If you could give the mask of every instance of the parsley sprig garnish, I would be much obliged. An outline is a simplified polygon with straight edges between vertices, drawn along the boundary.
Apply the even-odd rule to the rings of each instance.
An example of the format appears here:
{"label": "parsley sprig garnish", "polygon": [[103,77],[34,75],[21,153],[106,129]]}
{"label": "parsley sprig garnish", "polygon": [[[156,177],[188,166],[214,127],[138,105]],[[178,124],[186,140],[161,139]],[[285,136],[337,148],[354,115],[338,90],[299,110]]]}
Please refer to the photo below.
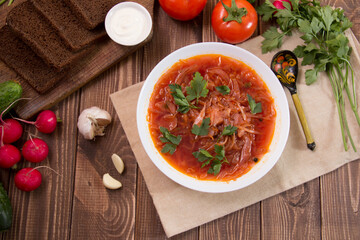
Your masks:
{"label": "parsley sprig garnish", "polygon": [[191,108],[198,108],[190,102],[196,99],[196,105],[198,102],[199,98],[204,97],[206,97],[209,91],[206,87],[207,87],[207,81],[203,79],[203,78],[199,72],[195,72],[193,79],[190,82],[190,86],[186,87],[186,91],[187,95],[185,98],[185,96],[180,85],[176,84],[169,84],[170,90],[171,88],[171,93],[174,98],[175,104],[179,105],[178,106],[178,112],[185,113],[187,113],[190,109]]}
{"label": "parsley sprig garnish", "polygon": [[193,126],[191,132],[196,135],[199,136],[206,136],[208,134],[208,130],[210,125],[209,126],[210,122],[210,118],[204,118],[202,122],[200,126],[199,126],[195,124]]}
{"label": "parsley sprig garnish", "polygon": [[207,85],[207,81],[203,79],[203,78],[199,72],[195,72],[193,79],[190,83],[190,87],[186,87],[187,96],[186,98],[190,101],[196,99],[196,103],[198,103],[199,98],[202,97],[206,97],[209,91],[206,87]]}
{"label": "parsley sprig garnish", "polygon": [[262,112],[262,107],[261,102],[257,102],[248,94],[247,93],[247,97],[250,108],[252,114],[254,114]]}
{"label": "parsley sprig garnish", "polygon": [[177,111],[181,113],[187,113],[190,109],[191,108],[197,108],[191,104],[185,96],[182,91],[182,89],[180,85],[176,84],[169,84],[170,90],[171,88],[171,93],[174,98],[175,104],[179,105]]}
{"label": "parsley sprig garnish", "polygon": [[218,91],[223,95],[228,95],[230,92],[230,88],[228,86],[224,85],[220,86],[217,86],[215,87],[217,91]]}
{"label": "parsley sprig garnish", "polygon": [[164,127],[160,127],[160,132],[164,135],[159,139],[164,143],[166,143],[162,149],[161,152],[164,153],[170,153],[171,155],[175,152],[176,148],[179,144],[181,141],[182,137],[180,136],[176,136],[170,133],[168,129]]}
{"label": "parsley sprig garnish", "polygon": [[344,10],[339,8],[334,9],[327,5],[321,6],[319,0],[290,0],[291,5],[283,0],[284,9],[276,9],[274,5],[268,0],[266,0],[264,4],[257,8],[258,13],[262,16],[265,21],[270,20],[274,15],[280,28],[279,32],[276,27],[272,27],[263,34],[262,51],[265,53],[281,46],[284,35],[291,35],[293,30],[299,30],[302,35],[301,38],[305,44],[297,46],[294,51],[298,58],[303,58],[302,65],[314,65],[314,67],[306,71],[305,76],[306,84],[310,85],[316,81],[319,72],[326,72],[329,78],[336,101],[341,129],[343,142],[345,150],[349,150],[346,138],[347,136],[354,150],[356,150],[347,121],[345,110],[345,96],[347,95],[350,105],[359,126],[360,126],[360,119],[357,107],[358,105],[356,96],[355,85],[354,72],[350,62],[351,49],[349,46],[349,41],[345,34],[345,30],[349,29],[353,25],[350,21],[344,14]]}
{"label": "parsley sprig garnish", "polygon": [[195,152],[193,152],[194,157],[198,159],[199,162],[203,163],[201,167],[202,168],[206,166],[210,165],[210,167],[207,172],[211,174],[217,175],[220,171],[223,163],[228,163],[228,161],[225,156],[225,151],[222,145],[215,145],[214,148],[216,155],[214,156],[204,149],[199,149],[199,151]]}
{"label": "parsley sprig garnish", "polygon": [[229,135],[227,136],[229,136],[235,133],[238,128],[235,126],[229,125],[225,127],[222,132],[221,136]]}

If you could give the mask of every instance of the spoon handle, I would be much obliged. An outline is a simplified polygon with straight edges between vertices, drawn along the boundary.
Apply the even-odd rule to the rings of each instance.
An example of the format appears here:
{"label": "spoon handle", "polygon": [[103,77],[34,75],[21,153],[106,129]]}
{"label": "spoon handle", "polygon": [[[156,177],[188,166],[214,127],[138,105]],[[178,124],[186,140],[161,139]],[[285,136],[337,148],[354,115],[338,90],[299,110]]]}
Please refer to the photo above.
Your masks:
{"label": "spoon handle", "polygon": [[292,96],[298,115],[300,121],[306,138],[307,146],[310,150],[314,150],[316,145],[312,137],[307,121],[299,98],[296,92]]}

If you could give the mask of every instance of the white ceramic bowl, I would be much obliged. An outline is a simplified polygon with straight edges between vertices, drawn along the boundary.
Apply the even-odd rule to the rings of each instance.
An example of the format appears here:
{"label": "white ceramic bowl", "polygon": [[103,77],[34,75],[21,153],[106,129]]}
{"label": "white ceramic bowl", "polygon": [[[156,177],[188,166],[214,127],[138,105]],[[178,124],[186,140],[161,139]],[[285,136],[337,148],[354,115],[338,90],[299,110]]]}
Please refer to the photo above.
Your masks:
{"label": "white ceramic bowl", "polygon": [[[234,191],[245,187],[255,182],[265,175],[276,163],[281,155],[286,143],[289,132],[289,110],[287,101],[284,90],[279,81],[269,67],[260,59],[251,53],[239,47],[233,45],[222,43],[209,42],[207,43],[199,43],[190,45],[177,50],[170,54],[157,64],[148,76],[142,88],[138,99],[137,110],[137,125],[140,138],[143,146],[146,152],[152,161],[158,168],[162,172],[172,180],[188,188],[204,192],[209,192],[216,193]],[[146,118],[148,110],[149,101],[155,85],[162,74],[166,72],[170,67],[181,59],[185,59],[194,56],[203,54],[219,54],[237,59],[243,62],[255,70],[267,85],[274,99],[275,106],[277,113],[274,135],[267,154],[248,172],[235,180],[227,182],[207,181],[195,179],[180,172],[171,166],[161,155],[155,147],[150,134],[148,122]]]}
{"label": "white ceramic bowl", "polygon": [[115,42],[121,45],[128,46],[133,46],[138,44],[142,42],[150,35],[152,27],[152,18],[150,14],[147,9],[140,4],[133,2],[121,2],[112,7],[107,14],[105,20],[105,29],[109,37]]}

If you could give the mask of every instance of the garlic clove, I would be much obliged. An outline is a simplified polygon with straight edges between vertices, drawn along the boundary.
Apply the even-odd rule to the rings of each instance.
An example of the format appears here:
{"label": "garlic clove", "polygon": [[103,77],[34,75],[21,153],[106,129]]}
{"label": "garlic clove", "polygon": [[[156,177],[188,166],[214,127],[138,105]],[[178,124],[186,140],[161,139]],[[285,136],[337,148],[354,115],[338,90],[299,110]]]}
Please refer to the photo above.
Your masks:
{"label": "garlic clove", "polygon": [[121,182],[117,180],[112,177],[111,177],[109,173],[107,173],[103,175],[103,184],[106,188],[114,190],[117,189],[121,188],[122,186]]}
{"label": "garlic clove", "polygon": [[102,118],[96,118],[97,124],[100,126],[106,126],[110,124],[111,122],[111,117],[110,119]]}
{"label": "garlic clove", "polygon": [[122,174],[123,170],[124,172],[124,166],[125,168],[123,160],[116,154],[113,154],[111,157],[113,163],[115,167],[120,174]]}

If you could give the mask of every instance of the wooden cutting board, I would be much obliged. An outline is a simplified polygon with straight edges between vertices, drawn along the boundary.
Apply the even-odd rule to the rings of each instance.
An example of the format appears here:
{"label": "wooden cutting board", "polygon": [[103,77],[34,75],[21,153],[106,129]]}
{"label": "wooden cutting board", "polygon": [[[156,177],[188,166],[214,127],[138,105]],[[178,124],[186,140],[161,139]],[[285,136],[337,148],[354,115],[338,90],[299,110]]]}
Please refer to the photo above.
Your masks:
{"label": "wooden cutting board", "polygon": [[[32,99],[30,101],[26,100],[20,101],[15,110],[20,117],[25,119],[29,119],[41,110],[47,109],[59,102],[86,84],[116,63],[138,49],[151,40],[152,33],[145,41],[138,45],[127,47],[116,44],[107,37],[103,40],[97,43],[91,53],[81,59],[75,64],[70,67],[68,76],[60,82],[51,90],[44,94],[39,94],[22,78],[9,68],[0,60],[0,82],[14,79],[20,82],[23,88],[23,97],[30,98]],[[25,0],[16,0],[11,6],[7,6],[7,2],[0,7],[0,27],[4,26],[5,24],[7,13],[14,7]],[[154,0],[134,0],[143,5],[150,13],[153,18],[153,12]]]}

